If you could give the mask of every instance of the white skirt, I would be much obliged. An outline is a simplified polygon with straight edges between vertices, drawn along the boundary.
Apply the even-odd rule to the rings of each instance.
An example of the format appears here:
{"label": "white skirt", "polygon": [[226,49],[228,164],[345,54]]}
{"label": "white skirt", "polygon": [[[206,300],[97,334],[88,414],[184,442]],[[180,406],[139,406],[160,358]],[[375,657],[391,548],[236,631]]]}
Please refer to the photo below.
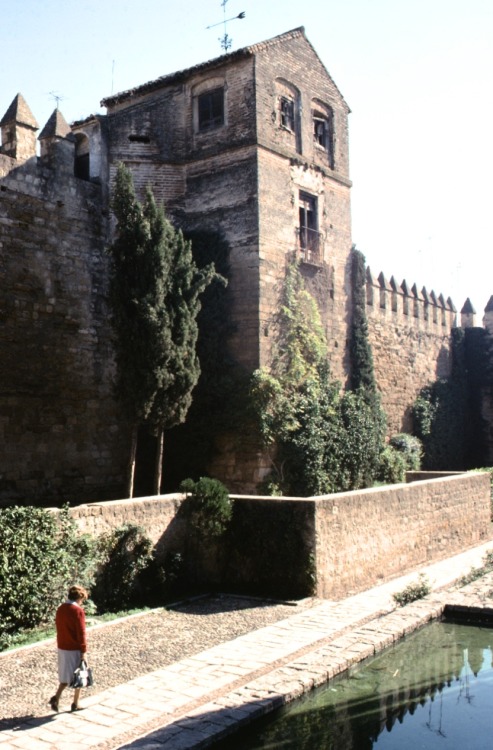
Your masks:
{"label": "white skirt", "polygon": [[80,650],[66,650],[58,649],[58,675],[60,683],[65,683],[69,685],[72,679],[74,671],[79,666],[81,658],[81,654]]}

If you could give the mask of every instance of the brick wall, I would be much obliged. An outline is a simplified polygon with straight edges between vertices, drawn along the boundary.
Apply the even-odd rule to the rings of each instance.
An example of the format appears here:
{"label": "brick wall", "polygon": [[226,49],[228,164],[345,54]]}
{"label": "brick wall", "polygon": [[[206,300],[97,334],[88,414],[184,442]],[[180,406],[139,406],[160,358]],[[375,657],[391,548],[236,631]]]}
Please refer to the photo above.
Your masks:
{"label": "brick wall", "polygon": [[[332,374],[342,382],[346,382],[349,368],[347,346],[350,317],[350,263],[351,236],[348,143],[348,107],[337,88],[303,34],[296,31],[281,37],[282,43],[255,47],[256,61],[255,72],[256,80],[257,128],[259,151],[259,193],[260,317],[260,363],[268,364],[275,331],[275,323],[286,262],[301,258],[299,238],[299,192],[305,192],[316,199],[317,220],[320,237],[320,263],[300,265],[308,289],[317,300],[327,336]],[[331,112],[334,135],[332,161],[328,152],[315,143],[313,132],[313,111],[321,108]],[[284,96],[291,96],[295,103],[296,132],[290,132],[281,126],[279,99]]]}

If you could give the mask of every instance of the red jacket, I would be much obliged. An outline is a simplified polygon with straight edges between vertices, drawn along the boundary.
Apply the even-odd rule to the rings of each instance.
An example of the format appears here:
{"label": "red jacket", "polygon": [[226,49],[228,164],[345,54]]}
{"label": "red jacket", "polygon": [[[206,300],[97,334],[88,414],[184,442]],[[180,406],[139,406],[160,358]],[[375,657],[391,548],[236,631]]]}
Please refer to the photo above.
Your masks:
{"label": "red jacket", "polygon": [[85,619],[85,613],[83,609],[76,604],[64,603],[57,609],[56,616],[57,645],[59,649],[66,650],[78,650],[85,654],[87,650]]}

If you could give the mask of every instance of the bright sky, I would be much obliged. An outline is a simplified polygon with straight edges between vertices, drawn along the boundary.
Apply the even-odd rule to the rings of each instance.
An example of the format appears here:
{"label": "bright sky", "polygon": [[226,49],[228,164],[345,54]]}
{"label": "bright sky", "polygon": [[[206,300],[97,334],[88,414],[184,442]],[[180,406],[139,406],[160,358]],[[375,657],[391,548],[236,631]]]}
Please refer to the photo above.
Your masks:
{"label": "bright sky", "polygon": [[225,9],[221,0],[80,0],[70,3],[59,0],[0,0],[0,118],[18,92],[22,93],[42,128],[61,97],[60,108],[68,122],[102,111],[99,103],[102,98],[222,54],[223,21],[245,11],[245,19],[231,21],[227,27],[233,50],[302,26],[350,106],[350,165],[352,182],[353,239],[376,275],[380,272],[452,299],[459,311],[469,296],[481,321],[484,307],[493,293],[493,231],[491,223],[493,195],[493,0],[227,0]]}

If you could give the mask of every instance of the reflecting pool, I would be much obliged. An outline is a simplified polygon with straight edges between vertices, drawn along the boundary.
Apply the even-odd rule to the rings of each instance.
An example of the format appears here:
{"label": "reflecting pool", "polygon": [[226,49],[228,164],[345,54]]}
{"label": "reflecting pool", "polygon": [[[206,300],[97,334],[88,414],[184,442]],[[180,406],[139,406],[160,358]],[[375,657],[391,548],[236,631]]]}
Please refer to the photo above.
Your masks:
{"label": "reflecting pool", "polygon": [[433,623],[399,643],[268,717],[254,728],[240,730],[239,734],[218,745],[221,750],[253,750],[281,748],[285,750],[423,750],[493,750],[493,670],[492,661],[493,629],[447,623]]}

